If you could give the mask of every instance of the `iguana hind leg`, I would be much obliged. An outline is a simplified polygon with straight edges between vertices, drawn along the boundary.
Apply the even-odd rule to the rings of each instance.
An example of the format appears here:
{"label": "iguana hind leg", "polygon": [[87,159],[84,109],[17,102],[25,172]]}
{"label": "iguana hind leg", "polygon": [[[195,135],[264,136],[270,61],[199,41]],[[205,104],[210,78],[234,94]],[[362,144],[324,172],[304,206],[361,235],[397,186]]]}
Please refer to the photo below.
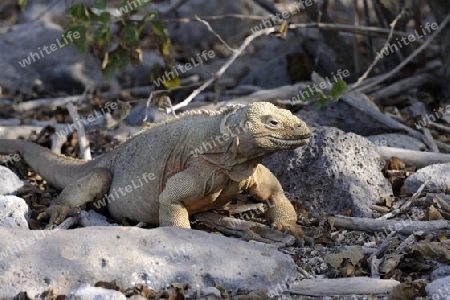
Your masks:
{"label": "iguana hind leg", "polygon": [[81,178],[65,187],[58,197],[46,211],[38,216],[38,220],[50,218],[49,224],[50,228],[54,224],[59,224],[68,216],[73,215],[78,211],[79,213],[79,207],[84,205],[87,203],[100,198],[109,192],[110,185],[112,177],[111,173],[106,169],[97,168],[92,170],[87,174]]}

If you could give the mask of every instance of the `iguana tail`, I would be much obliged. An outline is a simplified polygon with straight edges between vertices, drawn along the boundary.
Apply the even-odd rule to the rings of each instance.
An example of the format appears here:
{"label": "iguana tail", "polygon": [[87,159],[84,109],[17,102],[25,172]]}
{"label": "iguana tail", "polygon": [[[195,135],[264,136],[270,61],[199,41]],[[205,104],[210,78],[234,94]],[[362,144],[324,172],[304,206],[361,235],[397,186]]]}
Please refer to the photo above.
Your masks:
{"label": "iguana tail", "polygon": [[69,183],[73,182],[84,175],[90,168],[90,163],[83,160],[77,160],[55,154],[50,150],[28,141],[18,140],[0,139],[0,154],[10,154],[9,161],[18,157],[13,157],[14,153],[19,152],[21,156],[30,167],[56,188],[62,189]]}

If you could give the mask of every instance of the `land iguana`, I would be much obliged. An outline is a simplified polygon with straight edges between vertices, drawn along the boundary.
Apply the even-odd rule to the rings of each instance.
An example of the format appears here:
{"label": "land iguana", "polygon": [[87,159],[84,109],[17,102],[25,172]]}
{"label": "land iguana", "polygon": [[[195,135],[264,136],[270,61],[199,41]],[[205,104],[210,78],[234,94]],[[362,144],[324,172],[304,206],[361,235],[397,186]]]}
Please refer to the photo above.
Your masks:
{"label": "land iguana", "polygon": [[[154,225],[190,228],[189,216],[195,213],[224,206],[238,194],[246,190],[258,201],[268,201],[270,205],[266,217],[271,225],[288,229],[298,238],[305,237],[297,224],[297,214],[291,202],[287,199],[279,182],[273,174],[260,163],[262,159],[282,150],[294,149],[307,144],[310,138],[310,131],[306,124],[287,110],[278,108],[269,102],[259,102],[254,104],[229,106],[217,111],[187,111],[170,120],[155,124],[135,135],[109,152],[93,160],[88,161],[73,159],[55,154],[48,149],[27,141],[0,139],[0,153],[7,154],[18,151],[29,166],[55,187],[63,190],[57,199],[58,203],[74,208],[105,196],[108,200],[108,212],[117,220],[127,217],[131,219]],[[132,181],[140,183],[129,189]]]}

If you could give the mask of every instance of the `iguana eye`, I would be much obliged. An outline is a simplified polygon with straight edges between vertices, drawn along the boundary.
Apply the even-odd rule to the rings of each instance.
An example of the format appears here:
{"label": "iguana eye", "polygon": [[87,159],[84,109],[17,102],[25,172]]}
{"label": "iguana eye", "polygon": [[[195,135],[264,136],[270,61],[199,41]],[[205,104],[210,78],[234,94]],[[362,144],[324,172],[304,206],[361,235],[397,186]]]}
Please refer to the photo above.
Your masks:
{"label": "iguana eye", "polygon": [[270,124],[276,126],[280,123],[276,120],[272,119],[271,121],[270,119]]}

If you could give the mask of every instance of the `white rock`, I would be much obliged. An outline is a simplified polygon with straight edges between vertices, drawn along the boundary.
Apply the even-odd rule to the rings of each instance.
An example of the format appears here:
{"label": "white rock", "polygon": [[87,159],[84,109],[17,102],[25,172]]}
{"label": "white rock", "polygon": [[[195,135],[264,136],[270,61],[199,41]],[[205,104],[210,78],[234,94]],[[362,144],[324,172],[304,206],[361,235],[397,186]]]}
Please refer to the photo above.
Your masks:
{"label": "white rock", "polygon": [[437,279],[428,284],[425,289],[429,298],[429,299],[438,300],[450,300],[450,276],[448,276],[443,278]]}
{"label": "white rock", "polygon": [[138,284],[144,284],[151,288],[158,290],[175,282],[186,283],[198,290],[218,284],[230,290],[244,290],[267,288],[280,284],[285,280],[293,279],[297,274],[295,263],[290,256],[264,246],[252,244],[217,235],[195,230],[167,227],[144,229],[132,227],[90,227],[71,230],[54,230],[28,231],[4,228],[0,228],[0,279],[1,285],[0,298],[14,296],[20,291],[26,291],[31,298],[52,287],[61,294],[67,294],[82,283],[94,284],[99,281],[109,282],[116,279],[118,285],[128,287]]}
{"label": "white rock", "polygon": [[67,300],[127,300],[124,294],[118,291],[111,290],[98,287],[92,287],[88,284],[83,284],[78,288],[69,293]]}
{"label": "white rock", "polygon": [[28,215],[28,207],[24,199],[14,196],[4,196],[0,195],[0,227],[14,228],[21,229],[28,229],[28,221],[27,223]]}
{"label": "white rock", "polygon": [[24,184],[19,178],[16,174],[9,169],[3,166],[0,166],[0,195],[8,195],[13,194],[19,190]]}
{"label": "white rock", "polygon": [[424,191],[436,193],[450,193],[450,163],[445,164],[434,164],[418,170],[417,172],[408,177],[405,181],[405,193],[415,193],[418,189],[425,181],[427,178],[431,177],[430,182],[425,186]]}
{"label": "white rock", "polygon": [[100,214],[93,210],[89,210],[88,212],[84,211],[82,211],[80,215],[83,215],[83,218],[79,217],[82,221],[80,225],[83,227],[94,226],[118,226],[117,224],[109,223],[104,215]]}

